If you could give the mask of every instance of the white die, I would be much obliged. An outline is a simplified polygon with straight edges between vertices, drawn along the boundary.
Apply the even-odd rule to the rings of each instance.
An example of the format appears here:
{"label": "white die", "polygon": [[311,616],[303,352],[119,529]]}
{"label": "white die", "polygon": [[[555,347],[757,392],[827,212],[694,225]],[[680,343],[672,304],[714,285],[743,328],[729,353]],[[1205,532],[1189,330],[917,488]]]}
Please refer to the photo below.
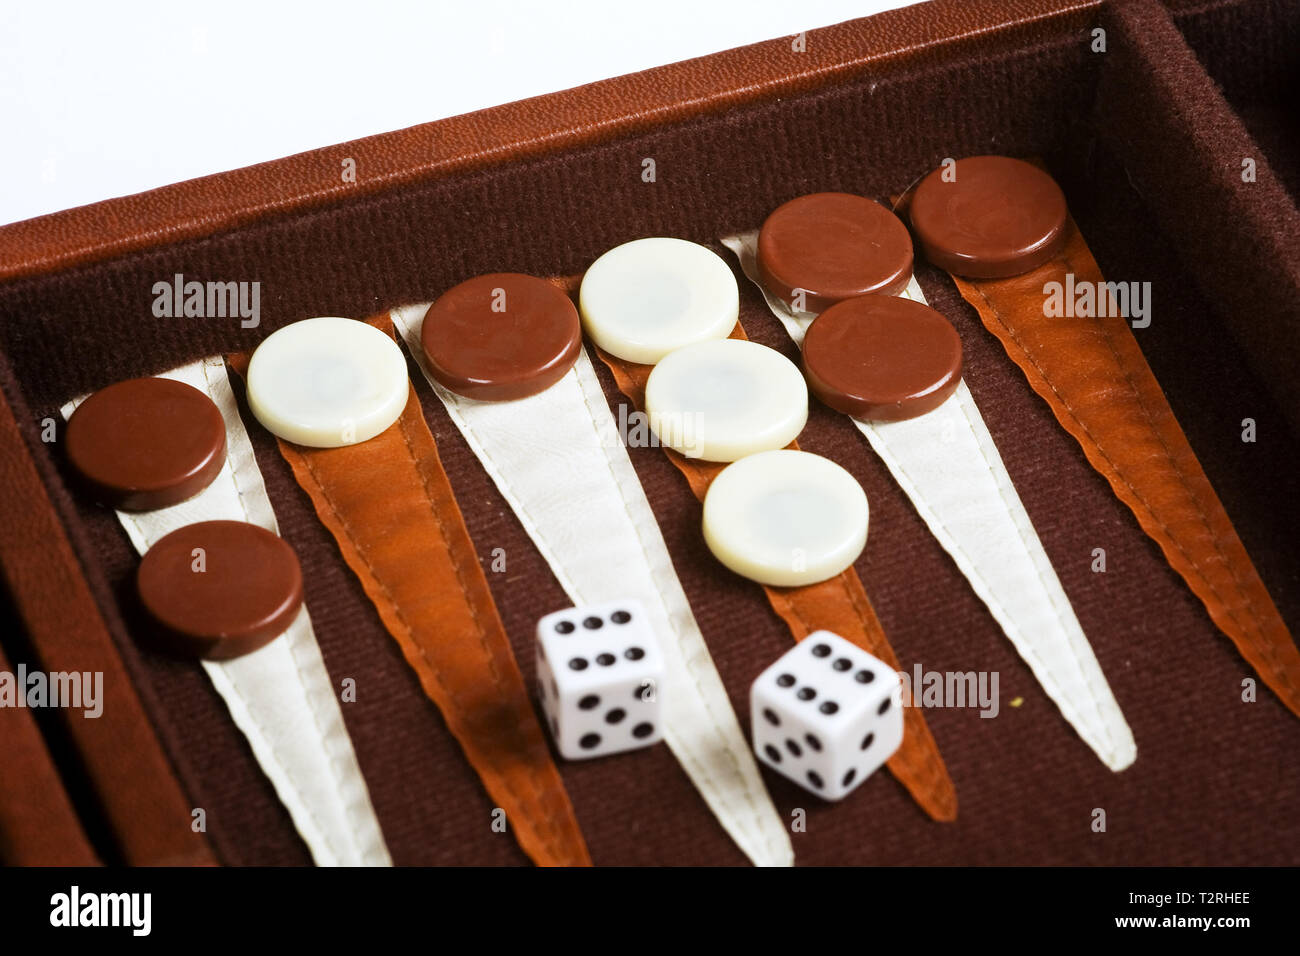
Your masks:
{"label": "white die", "polygon": [[892,668],[842,637],[823,630],[812,633],[760,674],[750,689],[753,748],[761,761],[811,792],[828,800],[841,800],[887,760],[901,744],[903,729],[901,678]]}
{"label": "white die", "polygon": [[544,616],[537,625],[537,678],[546,721],[561,755],[569,759],[583,759],[649,746],[662,740],[662,705],[663,657],[643,606],[635,600],[622,600],[567,609]]}

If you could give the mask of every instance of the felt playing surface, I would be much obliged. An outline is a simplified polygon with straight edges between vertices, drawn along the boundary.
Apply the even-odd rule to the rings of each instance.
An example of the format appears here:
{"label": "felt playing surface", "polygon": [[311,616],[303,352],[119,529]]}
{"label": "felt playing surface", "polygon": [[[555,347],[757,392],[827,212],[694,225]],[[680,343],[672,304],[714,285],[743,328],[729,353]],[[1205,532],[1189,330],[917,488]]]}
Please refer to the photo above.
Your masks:
{"label": "felt playing surface", "polygon": [[[576,273],[607,248],[642,235],[674,235],[702,242],[756,225],[786,198],[833,188],[880,198],[901,191],[945,157],[991,152],[1044,158],[1107,277],[1152,283],[1156,312],[1139,343],[1284,618],[1300,627],[1295,408],[1280,369],[1296,366],[1294,203],[1286,188],[1300,168],[1279,91],[1296,66],[1297,13],[1283,2],[1236,2],[1179,16],[1192,50],[1152,2],[1101,11],[1112,52],[1091,54],[1076,23],[1019,47],[975,46],[937,61],[911,60],[801,93],[472,172],[422,182],[0,287],[1,384],[71,534],[94,594],[191,804],[207,808],[211,843],[223,863],[307,863],[305,847],[199,669],[141,651],[129,634],[141,625],[126,595],[136,558],[112,515],[75,494],[37,428],[65,400],[115,381],[254,345],[274,329],[307,315],[366,315],[434,297],[472,274],[509,269],[544,276]],[[850,422],[816,405],[800,444],[849,468],[871,496],[872,529],[858,570],[905,669],[998,671],[1002,695],[999,717],[981,720],[974,709],[926,711],[961,801],[955,824],[931,823],[887,774],[872,778],[841,805],[825,807],[774,775],[765,777],[781,813],[807,808],[807,831],[793,836],[798,863],[1294,863],[1297,858],[1300,724],[1262,688],[1255,704],[1239,699],[1248,669],[942,274],[921,263],[916,274],[930,303],[954,321],[966,350],[966,379],[1136,737],[1139,760],[1121,775],[1110,774],[1065,725]],[[301,557],[309,607],[332,678],[356,678],[359,698],[343,712],[395,863],[524,863],[515,843],[490,828],[492,806],[263,430],[252,436],[283,533]],[[663,748],[561,769],[596,864],[744,862]],[[760,589],[721,570],[699,538],[699,505],[658,448],[630,452],[733,703],[742,715],[749,681],[790,644]],[[566,599],[436,398],[412,376],[482,562],[504,547],[509,571],[487,576],[527,678],[533,624]],[[148,289],[174,274],[263,281],[262,326],[150,316]],[[794,355],[791,344],[754,290],[741,282],[741,319],[751,338]],[[1238,172],[1244,149],[1260,156],[1260,181],[1247,189]],[[597,370],[616,415],[622,400],[605,372]],[[642,157],[657,158],[657,182],[640,179]],[[1258,422],[1258,441],[1241,442],[1245,417]],[[1091,831],[1094,809],[1107,811],[1107,833]],[[1192,49],[1225,85],[1222,101]],[[1091,571],[1097,547],[1106,549],[1106,573]]]}

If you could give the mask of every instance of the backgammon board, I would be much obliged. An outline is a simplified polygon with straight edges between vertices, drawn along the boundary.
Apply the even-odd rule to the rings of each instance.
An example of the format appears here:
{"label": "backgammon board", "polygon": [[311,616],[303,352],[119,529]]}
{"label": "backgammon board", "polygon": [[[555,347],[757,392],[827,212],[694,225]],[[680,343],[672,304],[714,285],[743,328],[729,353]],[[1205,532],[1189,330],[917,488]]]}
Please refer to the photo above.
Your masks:
{"label": "backgammon board", "polygon": [[[1289,627],[1300,621],[1300,509],[1294,440],[1300,427],[1300,142],[1287,92],[1300,72],[1300,10],[1282,0],[933,2],[0,228],[0,566],[13,625],[0,633],[0,676],[82,674],[99,691],[85,707],[0,706],[0,861],[13,864],[428,865],[1282,864],[1300,853],[1300,662]],[[814,723],[787,738],[780,692],[797,684],[830,720],[853,689],[811,676],[825,646],[826,667],[907,692],[870,699],[879,718],[905,702],[897,736],[871,765],[786,773],[821,747]],[[1049,227],[1013,270],[958,249],[944,172],[969,189],[988,156],[1016,158],[990,189],[1019,210],[1041,188]],[[154,461],[160,433],[101,438],[156,391],[188,395],[205,396],[195,440],[153,496],[116,499],[104,460]],[[761,559],[766,522],[728,508],[779,470],[817,505],[779,498],[829,545],[783,569]],[[817,290],[805,275],[834,256],[842,213],[880,219],[896,249],[871,287]],[[688,351],[748,386],[750,414],[675,444],[666,425],[709,372]],[[867,396],[843,355],[892,345],[862,331],[913,321],[935,360]],[[388,384],[364,409],[313,419],[329,383],[356,373]],[[230,574],[240,600],[201,606],[182,599],[190,559]],[[514,337],[481,347],[477,337],[496,292],[529,308]],[[635,336],[622,301],[691,318],[688,332]],[[635,667],[613,708],[572,672]],[[668,287],[684,275],[709,302],[691,312]],[[1104,288],[1128,307],[1111,314],[1080,290]],[[854,737],[864,753],[891,733],[883,722]],[[570,657],[587,632],[624,635]],[[239,623],[215,638],[198,625],[223,614]],[[155,380],[138,395],[104,391],[139,378]],[[565,737],[581,710],[604,722]]]}

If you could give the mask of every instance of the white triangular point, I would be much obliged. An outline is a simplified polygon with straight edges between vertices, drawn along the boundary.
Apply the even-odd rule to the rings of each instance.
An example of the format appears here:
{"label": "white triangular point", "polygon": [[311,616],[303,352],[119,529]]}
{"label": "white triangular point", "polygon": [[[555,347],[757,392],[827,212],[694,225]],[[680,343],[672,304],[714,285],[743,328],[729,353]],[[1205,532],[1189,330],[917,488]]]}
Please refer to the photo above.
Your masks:
{"label": "white triangular point", "polygon": [[393,322],[437,395],[575,606],[633,597],[646,607],[665,653],[670,684],[665,693],[665,740],[727,833],[756,865],[792,865],[794,856],[790,838],[767,792],[669,556],[668,551],[585,350],[565,378],[541,393],[518,401],[482,402],[459,397],[433,380],[419,340],[426,303],[392,310]]}
{"label": "white triangular point", "polygon": [[[202,663],[316,863],[321,866],[389,866],[391,861],[341,714],[339,702],[321,656],[308,611],[304,607],[284,634],[256,652],[231,661]],[[196,497],[174,506],[143,513],[116,513],[140,555],[168,533],[191,523],[213,520],[237,520],[251,522],[278,534],[278,525],[221,357],[212,357],[177,368],[161,375],[190,385],[212,398],[225,420],[228,458],[214,482]],[[61,412],[67,419],[81,400],[64,405]]]}
{"label": "white triangular point", "polygon": [[[910,500],[937,540],[944,547],[1067,721],[1110,770],[1122,771],[1137,759],[1134,739],[964,380],[950,399],[934,411],[908,421],[872,424],[853,420]],[[769,307],[798,345],[815,315],[792,312],[785,303],[762,290]],[[760,287],[755,256],[757,232],[748,232],[721,240],[739,258],[746,275]],[[902,296],[926,303],[914,276]]]}

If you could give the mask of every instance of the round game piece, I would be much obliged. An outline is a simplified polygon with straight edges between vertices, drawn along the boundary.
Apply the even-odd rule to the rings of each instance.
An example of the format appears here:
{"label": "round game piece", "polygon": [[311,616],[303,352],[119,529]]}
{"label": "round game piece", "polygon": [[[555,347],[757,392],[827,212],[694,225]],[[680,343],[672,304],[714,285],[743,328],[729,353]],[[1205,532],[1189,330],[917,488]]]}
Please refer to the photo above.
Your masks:
{"label": "round game piece", "polygon": [[739,311],[739,292],[733,272],[718,255],[701,245],[675,238],[647,238],[626,243],[604,253],[588,269],[582,281],[578,302],[584,327],[597,346],[619,359],[644,364],[655,364],[672,350],[703,341],[726,338],[735,326]]}
{"label": "round game piece", "polygon": [[271,334],[255,350],[248,365],[247,392],[250,409],[262,425],[282,439],[308,447],[340,447],[360,443],[380,434],[397,420],[408,401],[409,387],[405,358],[396,343],[382,331],[362,322],[340,317],[318,317],[292,323]]}
{"label": "round game piece", "polygon": [[729,463],[752,453],[785,447],[798,436],[806,423],[808,412],[808,390],[799,368],[774,349],[749,341],[729,338],[686,346],[670,353],[650,372],[645,389],[645,405],[650,427],[662,443],[690,458]]}
{"label": "round game piece", "polygon": [[470,279],[445,292],[425,314],[420,340],[435,380],[457,394],[477,400],[498,401],[519,399],[541,392],[561,379],[575,363],[581,346],[581,324],[574,304],[560,288],[542,279],[518,273],[494,273]]}
{"label": "round game piece", "polygon": [[182,382],[163,378],[138,378],[117,383],[92,394],[79,405],[68,421],[65,444],[71,464],[99,501],[123,511],[149,511],[177,504],[203,491],[216,477],[225,462],[226,435],[222,415],[209,396]]}
{"label": "round game piece", "polygon": [[915,190],[910,207],[911,223],[926,256],[933,264],[959,276],[980,279],[1003,278],[1028,272],[1058,255],[1065,245],[1067,209],[1063,191],[1047,173],[1025,161],[999,156],[978,156],[957,161],[954,166],[937,169],[924,178]]}
{"label": "round game piece", "polygon": [[298,613],[304,595],[299,561],[290,546],[274,533],[247,522],[218,520],[182,526],[156,542],[143,557],[137,572],[137,589],[144,608],[158,627],[170,650],[183,656],[224,661],[255,651],[283,632]]}
{"label": "round game piece", "polygon": [[916,417],[939,407],[959,386],[962,370],[962,343],[956,330],[945,317],[925,304],[892,296],[864,296],[840,302],[817,317],[808,328],[803,347],[803,362],[810,389],[821,401],[835,409],[865,421],[896,421]]}
{"label": "round game piece", "polygon": [[703,532],[707,545],[718,560],[734,572],[762,584],[774,586],[804,586],[834,577],[855,562],[866,543],[869,510],[865,493],[853,475],[830,460],[803,451],[777,450],[751,455],[728,466],[712,481],[703,504]]}
{"label": "round game piece", "polygon": [[[829,192],[801,196],[785,203],[769,215],[758,234],[757,259],[763,286],[797,311],[819,312],[844,299],[865,294],[897,294],[905,288],[912,274],[914,248],[906,226],[886,207],[868,198],[845,193]],[[795,298],[802,289],[802,308]]]}

